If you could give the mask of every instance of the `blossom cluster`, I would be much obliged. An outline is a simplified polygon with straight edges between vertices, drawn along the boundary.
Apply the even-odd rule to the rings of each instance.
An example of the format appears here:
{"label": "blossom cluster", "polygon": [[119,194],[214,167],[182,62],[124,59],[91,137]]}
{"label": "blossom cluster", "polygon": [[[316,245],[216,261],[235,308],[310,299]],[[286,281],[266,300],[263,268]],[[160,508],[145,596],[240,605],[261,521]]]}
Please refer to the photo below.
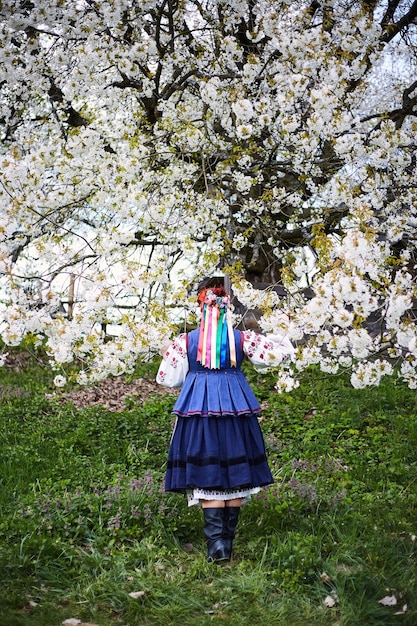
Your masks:
{"label": "blossom cluster", "polygon": [[[6,349],[25,341],[46,346],[59,387],[75,374],[82,383],[133,370],[135,361],[157,354],[181,322],[178,301],[200,278],[227,270],[242,306],[260,311],[259,327],[266,333],[285,332],[298,347],[292,366],[283,367],[276,387],[291,390],[296,373],[316,362],[329,373],[350,367],[353,385],[374,384],[400,364],[400,374],[411,387],[417,384],[416,278],[415,247],[417,224],[415,88],[416,59],[407,41],[409,2],[394,3],[389,27],[382,20],[386,3],[379,0],[366,12],[363,3],[331,3],[331,20],[326,19],[326,3],[276,1],[206,0],[167,4],[161,0],[105,0],[97,5],[83,0],[71,3],[54,0],[25,3],[9,0],[0,6],[1,95],[0,196],[0,334]],[[286,290],[285,302],[272,288],[255,289],[241,276],[264,284],[281,284]]]}

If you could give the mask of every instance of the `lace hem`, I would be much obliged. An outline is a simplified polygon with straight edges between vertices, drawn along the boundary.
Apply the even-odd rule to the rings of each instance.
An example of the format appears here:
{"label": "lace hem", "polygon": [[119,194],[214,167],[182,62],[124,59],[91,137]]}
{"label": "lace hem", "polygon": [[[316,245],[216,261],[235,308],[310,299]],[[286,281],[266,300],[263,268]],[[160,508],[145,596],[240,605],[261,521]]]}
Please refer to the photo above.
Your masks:
{"label": "lace hem", "polygon": [[188,506],[192,506],[200,504],[202,500],[215,500],[224,501],[242,498],[244,504],[251,499],[249,498],[260,491],[260,487],[255,487],[255,488],[221,491],[214,490],[196,489],[187,492]]}

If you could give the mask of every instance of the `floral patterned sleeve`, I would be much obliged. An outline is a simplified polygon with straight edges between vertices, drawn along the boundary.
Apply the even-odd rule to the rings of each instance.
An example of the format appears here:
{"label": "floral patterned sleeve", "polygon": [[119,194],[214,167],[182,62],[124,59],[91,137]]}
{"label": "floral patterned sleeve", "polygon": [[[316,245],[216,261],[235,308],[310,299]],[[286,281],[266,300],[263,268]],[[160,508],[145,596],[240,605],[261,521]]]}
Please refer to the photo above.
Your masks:
{"label": "floral patterned sleeve", "polygon": [[282,362],[291,359],[295,350],[288,338],[283,335],[263,335],[250,330],[242,332],[243,340],[243,351],[256,369],[265,369],[279,365]]}
{"label": "floral patterned sleeve", "polygon": [[181,334],[173,340],[165,352],[156,377],[156,382],[167,387],[179,387],[183,384],[189,368],[187,353],[187,349],[186,334]]}

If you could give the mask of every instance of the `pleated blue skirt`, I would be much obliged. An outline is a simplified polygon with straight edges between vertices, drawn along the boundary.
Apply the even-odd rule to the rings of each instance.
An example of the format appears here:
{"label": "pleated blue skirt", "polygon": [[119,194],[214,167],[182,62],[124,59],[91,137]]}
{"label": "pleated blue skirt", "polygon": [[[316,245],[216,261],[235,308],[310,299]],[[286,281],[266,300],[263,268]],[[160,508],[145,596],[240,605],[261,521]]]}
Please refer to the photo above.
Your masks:
{"label": "pleated blue skirt", "polygon": [[166,491],[183,492],[196,488],[225,491],[243,488],[260,487],[272,483],[273,479],[267,461],[263,437],[256,414],[239,415],[231,415],[218,418],[210,416],[178,416],[169,451],[165,485]]}

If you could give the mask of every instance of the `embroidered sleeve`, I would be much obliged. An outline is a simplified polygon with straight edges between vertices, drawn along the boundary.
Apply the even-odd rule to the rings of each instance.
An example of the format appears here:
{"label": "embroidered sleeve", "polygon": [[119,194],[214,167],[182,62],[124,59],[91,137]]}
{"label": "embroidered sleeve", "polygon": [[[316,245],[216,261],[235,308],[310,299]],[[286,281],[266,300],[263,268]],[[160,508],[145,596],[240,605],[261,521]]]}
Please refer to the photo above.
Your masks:
{"label": "embroidered sleeve", "polygon": [[291,358],[295,351],[293,346],[287,337],[280,335],[262,335],[253,331],[243,331],[243,351],[256,369],[265,369],[279,365],[282,362]]}
{"label": "embroidered sleeve", "polygon": [[165,351],[156,378],[157,383],[167,387],[179,387],[183,384],[189,368],[187,353],[186,334],[181,334],[173,340],[169,346]]}

